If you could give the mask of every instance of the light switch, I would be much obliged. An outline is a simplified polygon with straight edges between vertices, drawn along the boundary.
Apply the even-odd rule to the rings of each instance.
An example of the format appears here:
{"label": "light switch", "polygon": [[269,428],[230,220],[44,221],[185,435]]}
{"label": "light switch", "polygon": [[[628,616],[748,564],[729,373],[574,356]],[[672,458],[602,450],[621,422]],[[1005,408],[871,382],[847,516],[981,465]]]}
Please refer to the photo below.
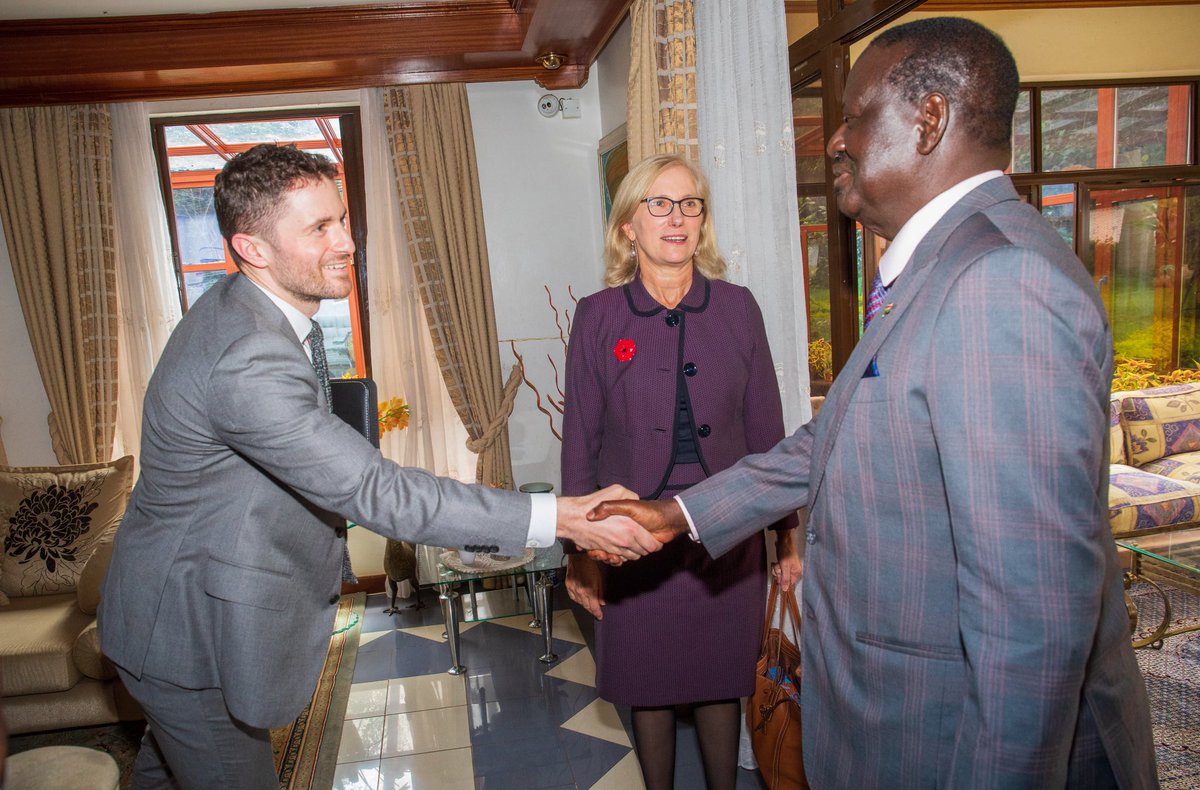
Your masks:
{"label": "light switch", "polygon": [[561,103],[562,118],[567,119],[577,119],[581,117],[580,104],[578,98],[562,98]]}

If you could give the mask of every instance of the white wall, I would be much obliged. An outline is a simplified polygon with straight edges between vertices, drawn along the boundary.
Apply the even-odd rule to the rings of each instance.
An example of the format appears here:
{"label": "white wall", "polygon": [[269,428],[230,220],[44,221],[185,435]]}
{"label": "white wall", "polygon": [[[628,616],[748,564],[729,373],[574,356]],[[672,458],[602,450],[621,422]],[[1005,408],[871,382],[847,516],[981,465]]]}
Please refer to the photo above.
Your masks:
{"label": "white wall", "polygon": [[50,407],[37,367],[16,289],[6,241],[0,226],[0,339],[0,378],[3,382],[0,386],[0,434],[10,464],[24,466],[57,464],[51,445],[47,423]]}

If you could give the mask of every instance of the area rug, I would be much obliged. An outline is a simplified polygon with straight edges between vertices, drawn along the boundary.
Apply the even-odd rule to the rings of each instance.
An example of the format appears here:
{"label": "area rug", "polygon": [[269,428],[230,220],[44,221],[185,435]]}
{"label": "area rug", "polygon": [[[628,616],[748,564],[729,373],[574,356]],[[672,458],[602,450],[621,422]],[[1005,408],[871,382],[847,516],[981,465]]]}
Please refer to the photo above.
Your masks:
{"label": "area rug", "polygon": [[[360,635],[366,592],[342,597],[335,619],[334,633],[312,700],[292,724],[271,732],[281,790],[325,790],[331,788]],[[43,746],[74,745],[102,750],[114,756],[120,770],[122,790],[129,790],[133,767],[145,724],[139,721],[10,736],[9,751],[15,753]]]}
{"label": "area rug", "polygon": [[[1150,703],[1153,731],[1160,782],[1163,790],[1193,790],[1200,786],[1200,631],[1167,638],[1161,649],[1145,648],[1135,651],[1146,685]],[[1161,597],[1148,585],[1138,584],[1130,591],[1139,612],[1139,635],[1146,636],[1161,619],[1162,607]],[[1173,627],[1200,623],[1200,597],[1179,590],[1166,588],[1171,602]]]}
{"label": "area rug", "polygon": [[343,723],[353,675],[367,593],[360,592],[342,597],[337,612],[330,647],[311,701],[291,725],[271,731],[273,747],[282,790],[326,789],[332,786]]}

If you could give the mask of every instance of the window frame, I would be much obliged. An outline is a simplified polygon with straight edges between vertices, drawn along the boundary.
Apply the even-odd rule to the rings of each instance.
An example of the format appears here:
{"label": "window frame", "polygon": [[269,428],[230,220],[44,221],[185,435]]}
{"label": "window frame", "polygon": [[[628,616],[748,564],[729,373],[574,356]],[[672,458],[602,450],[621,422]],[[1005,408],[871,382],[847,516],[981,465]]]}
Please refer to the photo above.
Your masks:
{"label": "window frame", "polygon": [[[370,347],[365,184],[362,151],[360,108],[356,106],[334,106],[172,114],[153,117],[151,121],[151,136],[169,233],[173,268],[182,313],[188,310],[184,268],[176,219],[173,190],[181,185],[210,186],[218,171],[195,171],[174,175],[170,172],[165,129],[173,126],[306,119],[337,116],[339,120],[341,162],[339,168],[343,199],[346,203],[348,225],[355,248],[353,269],[355,282],[348,301],[354,330],[355,364],[358,376],[372,376]],[[188,271],[219,268],[229,271],[236,270],[226,244],[222,243],[224,263],[188,265]],[[229,154],[247,149],[254,144],[235,144],[226,149]]]}

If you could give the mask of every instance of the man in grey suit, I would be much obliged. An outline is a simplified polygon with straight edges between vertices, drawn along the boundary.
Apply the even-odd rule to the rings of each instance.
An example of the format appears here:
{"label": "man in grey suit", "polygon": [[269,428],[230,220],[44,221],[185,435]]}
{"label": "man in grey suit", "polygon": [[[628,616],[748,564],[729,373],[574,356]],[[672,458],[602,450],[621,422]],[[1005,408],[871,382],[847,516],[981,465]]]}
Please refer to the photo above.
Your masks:
{"label": "man in grey suit", "polygon": [[1085,268],[1001,172],[1010,161],[1010,129],[1019,84],[1016,65],[1000,38],[967,19],[933,18],[894,27],[876,38],[856,63],[845,86],[845,118],[828,145],[839,208],[890,241],[866,313],[869,324],[816,419],[766,453],[750,457],[665,503],[605,503],[597,514],[630,514],[665,539],[690,530],[715,557],[792,509],[809,509],[802,599],[804,762],[811,785],[818,788],[1145,788],[1157,786],[1146,693],[1131,647],[1118,560],[1107,522],[1107,409],[1112,363],[1111,338],[1103,306]]}
{"label": "man in grey suit", "polygon": [[[148,725],[135,767],[135,788],[277,788],[268,729],[294,720],[313,692],[329,641],[339,593],[347,518],[395,539],[516,554],[528,546],[547,546],[557,537],[634,559],[661,544],[626,518],[594,525],[583,516],[598,499],[527,495],[462,484],[388,462],[358,432],[328,412],[326,384],[318,375],[323,352],[312,318],[322,299],[348,296],[353,248],[331,162],[293,148],[259,145],[231,159],[216,180],[215,199],[219,225],[240,270],[216,285],[193,305],[170,337],[145,396],[140,478],[118,533],[98,615],[103,652],[116,664],[122,681],[145,710]],[[602,494],[631,495],[616,485]]]}

